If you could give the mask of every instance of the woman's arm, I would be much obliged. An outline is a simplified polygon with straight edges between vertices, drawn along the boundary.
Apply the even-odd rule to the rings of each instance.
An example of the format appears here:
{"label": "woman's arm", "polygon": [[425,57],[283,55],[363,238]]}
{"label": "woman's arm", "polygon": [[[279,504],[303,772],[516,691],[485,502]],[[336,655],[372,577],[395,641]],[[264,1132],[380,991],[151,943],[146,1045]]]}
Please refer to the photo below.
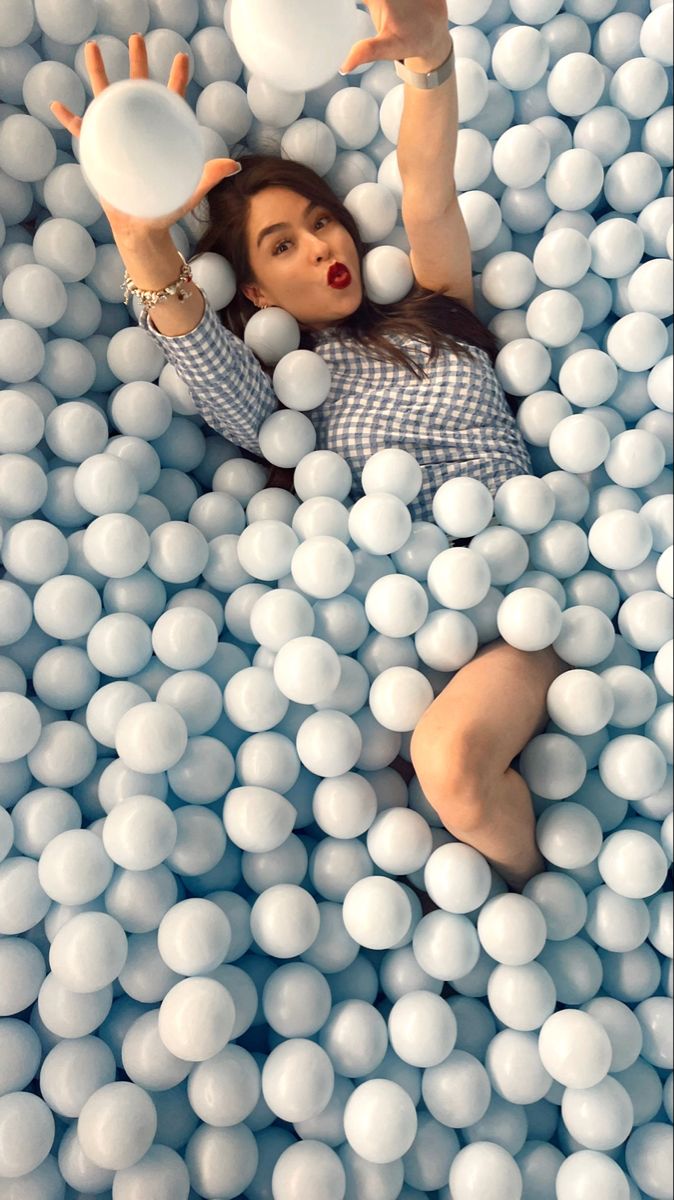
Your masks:
{"label": "woman's arm", "polygon": [[[128,274],[137,286],[144,290],[159,291],[176,281],[183,265],[168,228],[155,233],[145,232],[140,236],[113,229],[113,234]],[[157,331],[167,337],[176,337],[190,332],[196,328],[204,313],[204,296],[196,285],[190,284],[185,287],[192,294],[182,302],[175,296],[168,296],[152,309],[152,323]]]}
{"label": "woman's arm", "polygon": [[[398,163],[409,205],[417,207],[426,219],[446,211],[455,193],[454,172],[458,126],[458,109],[456,80],[453,76],[438,88],[424,90],[405,84],[403,113],[397,148]],[[448,25],[446,0],[365,0],[377,35],[361,41],[353,46],[341,69],[344,74],[372,60],[403,60],[411,70],[425,73],[435,69],[446,60],[453,46]]]}
{"label": "woman's arm", "polygon": [[[168,313],[168,304],[185,307],[172,298],[139,315],[139,323],[160,347],[178,375],[188,388],[198,412],[211,427],[236,445],[261,456],[258,438],[259,426],[280,406],[271,381],[250,349],[241,339],[225,328],[210,304],[195,285],[190,286],[203,312],[195,327],[188,332],[170,335],[160,331],[158,326],[180,321],[180,315],[173,317]],[[167,313],[159,312],[166,306]]]}
{"label": "woman's arm", "polygon": [[[425,288],[456,298],[470,308],[474,308],[474,295],[470,241],[457,196],[454,175],[458,127],[458,106],[456,78],[453,72],[450,79],[438,87],[427,91],[405,84],[404,105],[398,147],[398,160],[403,185],[402,218],[410,243],[410,259],[415,278]],[[406,58],[404,63],[413,70],[424,73],[436,69],[448,56],[452,43],[449,33],[446,29],[434,52],[422,57]]]}
{"label": "woman's arm", "polygon": [[[188,387],[198,411],[211,426],[239,446],[259,455],[258,431],[263,421],[279,406],[271,382],[250,349],[222,325],[198,287],[190,283],[191,295],[183,301],[172,295],[151,308],[151,322],[143,312],[139,324],[152,336]],[[100,198],[126,270],[137,287],[149,291],[160,291],[179,279],[182,263],[169,230],[184,215],[193,210],[217,183],[242,168],[233,159],[215,159],[207,162],[197,189],[178,211],[148,220],[120,212]],[[99,46],[89,41],[85,46],[85,59],[94,96],[98,97],[109,85]],[[130,75],[132,79],[149,79],[146,45],[140,34],[129,38]],[[184,97],[188,85],[189,57],[179,53],[173,64],[167,88]],[[79,137],[83,121],[58,101],[50,106],[56,118],[74,137]]]}
{"label": "woman's arm", "polygon": [[[225,328],[196,284],[185,285],[191,296],[183,302],[171,295],[148,310],[140,310],[139,323],[159,346],[189,390],[198,412],[210,426],[237,445],[259,455],[258,430],[263,421],[277,409],[278,403],[271,381],[250,349],[230,331]],[[182,264],[171,235],[167,232],[137,239],[117,237],[117,244],[128,272],[143,290],[159,290],[178,278]]]}
{"label": "woman's arm", "polygon": [[[470,308],[473,304],[472,263],[469,239],[457,197],[454,174],[458,129],[458,105],[456,79],[454,73],[443,85],[427,90],[405,84],[403,111],[397,149],[397,159],[403,185],[402,220],[410,242],[410,257],[415,279],[425,288],[457,298]],[[342,68],[352,69],[369,61],[402,59],[410,69],[422,73],[434,70],[446,60],[452,47],[447,18],[446,0],[366,0],[378,36],[356,43]]]}
{"label": "woman's arm", "polygon": [[[412,216],[428,220],[445,213],[456,195],[454,175],[458,129],[458,106],[456,76],[452,73],[451,78],[436,88],[426,90],[405,84],[403,112],[397,149],[398,164],[404,188],[404,208]],[[452,48],[452,41],[445,20],[444,27],[438,29],[437,42],[422,56],[406,57],[403,62],[413,71],[426,73],[436,69],[446,60]]]}

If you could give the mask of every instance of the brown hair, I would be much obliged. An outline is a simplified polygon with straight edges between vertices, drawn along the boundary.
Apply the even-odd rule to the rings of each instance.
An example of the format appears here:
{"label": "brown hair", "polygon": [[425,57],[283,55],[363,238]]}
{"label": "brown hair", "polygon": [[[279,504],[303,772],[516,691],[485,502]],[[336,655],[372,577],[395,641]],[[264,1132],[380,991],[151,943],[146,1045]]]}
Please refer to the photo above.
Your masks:
{"label": "brown hair", "polygon": [[[241,174],[222,180],[208,194],[209,213],[208,226],[198,243],[195,254],[211,251],[222,255],[229,261],[239,283],[255,283],[248,255],[248,222],[251,197],[269,186],[286,187],[327,210],[353,237],[361,264],[366,251],[355,220],[323,178],[303,164],[274,156],[253,154],[241,158]],[[359,309],[338,324],[344,334],[364,346],[376,357],[403,364],[420,379],[425,373],[401,348],[387,339],[386,333],[412,336],[431,346],[430,362],[443,346],[461,355],[472,356],[473,347],[486,351],[493,363],[499,348],[497,340],[472,311],[459,301],[415,284],[403,301],[387,305],[374,304],[364,293]],[[222,321],[233,333],[242,338],[247,321],[257,311],[256,306],[238,289],[231,303],[219,313]],[[311,331],[303,333],[302,346],[312,348]]]}

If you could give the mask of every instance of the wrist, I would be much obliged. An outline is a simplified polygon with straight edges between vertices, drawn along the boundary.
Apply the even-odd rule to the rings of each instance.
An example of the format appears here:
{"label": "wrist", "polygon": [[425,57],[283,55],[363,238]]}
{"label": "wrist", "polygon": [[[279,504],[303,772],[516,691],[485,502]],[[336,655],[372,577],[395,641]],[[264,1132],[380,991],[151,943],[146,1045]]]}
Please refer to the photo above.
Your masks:
{"label": "wrist", "polygon": [[418,73],[427,73],[438,69],[447,59],[452,49],[453,43],[448,29],[446,35],[439,38],[433,46],[422,56],[407,57],[403,60],[406,67]]}
{"label": "wrist", "polygon": [[184,265],[183,260],[170,235],[164,235],[160,238],[155,235],[135,239],[132,243],[117,242],[117,246],[129,278],[137,288],[147,291],[160,291],[176,282]]}
{"label": "wrist", "polygon": [[139,253],[144,251],[164,253],[176,248],[169,229],[128,228],[111,223],[111,228],[115,242],[121,253],[128,251],[132,253]]}

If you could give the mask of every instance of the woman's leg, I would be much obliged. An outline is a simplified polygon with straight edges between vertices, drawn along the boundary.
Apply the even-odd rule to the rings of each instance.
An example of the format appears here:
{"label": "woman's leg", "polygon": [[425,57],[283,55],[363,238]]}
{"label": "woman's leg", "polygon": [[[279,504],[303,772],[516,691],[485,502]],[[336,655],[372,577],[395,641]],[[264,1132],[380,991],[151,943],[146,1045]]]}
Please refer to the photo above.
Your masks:
{"label": "woman's leg", "polygon": [[457,838],[482,852],[513,888],[520,889],[531,876],[545,868],[535,841],[535,821],[530,792],[523,778],[509,765],[532,737],[543,730],[547,722],[546,695],[551,682],[568,667],[551,648],[535,652],[519,651],[500,639],[483,647],[471,662],[461,669],[427,710],[416,727],[411,742],[411,758],[424,793],[448,830]]}

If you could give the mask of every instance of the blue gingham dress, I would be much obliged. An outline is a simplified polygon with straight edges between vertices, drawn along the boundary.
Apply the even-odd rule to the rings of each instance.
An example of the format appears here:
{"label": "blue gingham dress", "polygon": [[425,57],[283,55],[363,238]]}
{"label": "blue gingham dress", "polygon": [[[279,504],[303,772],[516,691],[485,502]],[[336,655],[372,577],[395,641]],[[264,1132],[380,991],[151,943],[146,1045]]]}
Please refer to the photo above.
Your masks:
{"label": "blue gingham dress", "polygon": [[[348,462],[353,474],[352,500],[362,496],[361,475],[366,461],[380,449],[395,447],[409,451],[422,467],[423,483],[418,498],[409,506],[413,520],[432,520],[432,499],[441,484],[454,476],[465,475],[481,480],[493,494],[509,476],[534,472],[528,452],[486,352],[472,348],[472,357],[460,356],[443,347],[431,364],[429,347],[413,337],[396,334],[388,336],[426,370],[426,378],[419,380],[405,366],[375,358],[336,326],[313,334],[314,348],[327,362],[333,375],[329,395],[319,408],[307,413],[317,432],[316,448],[337,452]],[[263,421],[280,407],[270,379],[249,347],[223,325],[208,301],[204,314],[194,331],[175,337],[162,336],[141,312],[140,323],[154,339],[189,390],[198,411],[206,423],[236,445],[260,456],[258,431]]]}

